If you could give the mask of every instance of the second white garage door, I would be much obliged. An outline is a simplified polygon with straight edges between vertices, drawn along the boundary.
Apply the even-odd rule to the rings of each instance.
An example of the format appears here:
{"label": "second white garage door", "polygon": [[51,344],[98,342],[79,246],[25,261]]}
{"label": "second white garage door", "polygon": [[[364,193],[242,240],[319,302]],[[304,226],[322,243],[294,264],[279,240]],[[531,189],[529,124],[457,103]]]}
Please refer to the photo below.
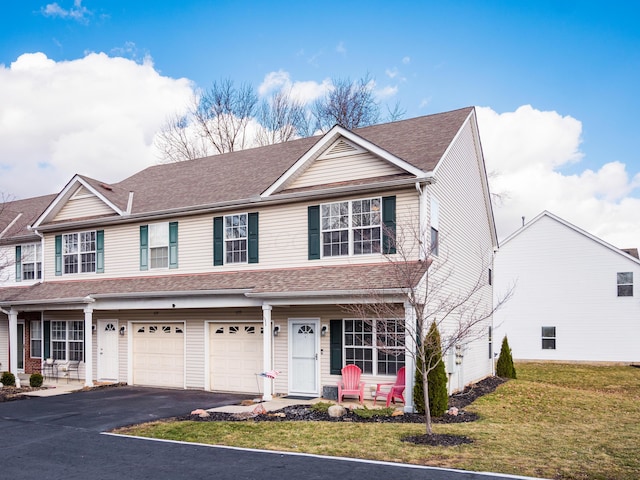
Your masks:
{"label": "second white garage door", "polygon": [[184,388],[184,325],[180,323],[133,323],[132,328],[132,362],[133,384],[148,386]]}
{"label": "second white garage door", "polygon": [[209,328],[210,334],[210,389],[216,391],[251,393],[258,393],[258,385],[255,375],[262,372],[263,354],[263,329],[261,323],[212,323]]}

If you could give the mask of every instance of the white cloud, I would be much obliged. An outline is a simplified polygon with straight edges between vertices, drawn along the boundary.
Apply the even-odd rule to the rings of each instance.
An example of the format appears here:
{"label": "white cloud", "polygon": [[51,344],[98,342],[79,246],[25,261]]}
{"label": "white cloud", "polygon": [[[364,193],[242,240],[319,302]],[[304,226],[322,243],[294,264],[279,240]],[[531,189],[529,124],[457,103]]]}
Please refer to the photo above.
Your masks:
{"label": "white cloud", "polygon": [[385,86],[385,87],[375,90],[375,96],[379,99],[384,99],[395,96],[396,95],[398,91],[398,87],[396,86]]}
{"label": "white cloud", "polygon": [[394,67],[393,69],[387,69],[385,70],[385,74],[390,78],[395,78],[399,73],[398,69]]}
{"label": "white cloud", "polygon": [[345,46],[343,41],[340,41],[336,48],[336,52],[344,56],[346,56],[347,52],[347,50]]}
{"label": "white cloud", "polygon": [[92,12],[82,5],[82,0],[74,0],[72,8],[65,9],[57,3],[48,4],[44,7],[41,8],[41,13],[47,17],[57,17],[65,19],[72,19],[84,23],[88,22],[87,17],[92,15]]}
{"label": "white cloud", "polygon": [[406,56],[402,58],[402,63],[405,64],[409,64],[411,60],[409,56]]}
{"label": "white cloud", "polygon": [[258,92],[260,96],[266,96],[273,92],[283,88],[291,92],[293,98],[305,104],[312,102],[323,95],[333,87],[330,79],[325,79],[321,82],[311,81],[292,81],[289,72],[280,70],[275,72],[271,72],[265,75],[263,82],[258,86]]}
{"label": "white cloud", "polygon": [[[581,122],[569,116],[563,116],[553,111],[539,111],[527,105],[520,107],[514,112],[498,113],[489,108],[483,107],[477,109],[479,127],[488,171],[495,172],[490,181],[492,192],[504,195],[494,211],[496,219],[499,237],[503,239],[521,226],[523,215],[528,222],[544,210],[548,210],[591,233],[618,247],[640,247],[640,199],[634,197],[640,185],[640,173],[630,174],[622,162],[607,162],[596,171],[586,168],[580,171],[579,167],[583,154],[580,149],[582,130]],[[571,165],[580,173],[568,174],[562,172],[562,168]]]}
{"label": "white cloud", "polygon": [[80,59],[57,63],[41,53],[23,54],[8,67],[0,65],[0,149],[0,192],[18,198],[58,192],[74,174],[79,173],[107,182],[116,182],[158,161],[157,153],[153,145],[154,135],[168,116],[187,103],[192,94],[192,84],[186,79],[174,79],[161,76],[148,58],[143,63],[92,53]]}

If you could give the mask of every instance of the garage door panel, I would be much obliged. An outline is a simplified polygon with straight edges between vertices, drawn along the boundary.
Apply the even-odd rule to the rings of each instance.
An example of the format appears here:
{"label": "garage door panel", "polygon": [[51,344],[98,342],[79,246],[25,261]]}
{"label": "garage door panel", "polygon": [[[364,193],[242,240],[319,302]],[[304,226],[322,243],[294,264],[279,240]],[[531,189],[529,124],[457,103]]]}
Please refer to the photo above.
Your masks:
{"label": "garage door panel", "polygon": [[263,336],[261,324],[237,323],[226,323],[224,324],[212,324],[210,328],[210,386],[211,390],[250,393],[255,393],[259,391],[256,374],[262,372],[263,352]]}
{"label": "garage door panel", "polygon": [[184,388],[184,330],[182,324],[136,323],[133,327],[133,356],[132,361],[133,383],[139,385]]}

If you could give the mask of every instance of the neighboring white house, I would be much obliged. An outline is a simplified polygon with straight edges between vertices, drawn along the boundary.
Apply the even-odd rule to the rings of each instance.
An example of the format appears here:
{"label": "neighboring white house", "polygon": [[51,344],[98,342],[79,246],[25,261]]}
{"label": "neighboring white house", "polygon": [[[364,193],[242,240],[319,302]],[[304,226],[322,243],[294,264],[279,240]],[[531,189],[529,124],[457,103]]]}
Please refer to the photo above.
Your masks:
{"label": "neighboring white house", "polygon": [[535,218],[502,242],[494,263],[495,271],[494,289],[497,295],[515,285],[513,296],[494,316],[496,343],[506,334],[515,360],[536,360],[640,363],[640,290],[636,284],[640,279],[640,260],[626,252],[637,254],[637,250],[622,250],[546,211]]}
{"label": "neighboring white house", "polygon": [[[114,185],[76,174],[57,195],[6,203],[0,215],[0,252],[7,261],[0,284],[0,360],[3,369],[28,373],[39,370],[43,359],[80,362],[80,375],[89,386],[96,380],[113,380],[138,385],[252,393],[259,390],[266,399],[275,394],[320,396],[324,386],[335,386],[346,363],[360,365],[365,383],[391,382],[402,365],[413,373],[413,357],[404,354],[415,338],[403,325],[414,322],[415,313],[404,292],[420,283],[428,264],[417,249],[401,259],[399,250],[412,242],[427,245],[436,239],[441,256],[433,255],[433,267],[444,263],[452,269],[441,294],[463,290],[484,279],[473,303],[491,312],[493,294],[488,274],[497,240],[474,108],[465,109],[352,130],[336,126],[324,135],[200,159],[150,167]],[[492,374],[490,318],[482,323],[482,336],[459,347],[464,355],[448,365],[452,391]],[[396,307],[387,331],[347,312],[343,306],[375,301],[382,295]],[[419,275],[400,279],[389,260],[407,261]],[[279,377],[257,381],[256,373],[279,369]],[[416,232],[419,238],[394,238],[396,232]],[[408,392],[414,376],[408,373]]]}

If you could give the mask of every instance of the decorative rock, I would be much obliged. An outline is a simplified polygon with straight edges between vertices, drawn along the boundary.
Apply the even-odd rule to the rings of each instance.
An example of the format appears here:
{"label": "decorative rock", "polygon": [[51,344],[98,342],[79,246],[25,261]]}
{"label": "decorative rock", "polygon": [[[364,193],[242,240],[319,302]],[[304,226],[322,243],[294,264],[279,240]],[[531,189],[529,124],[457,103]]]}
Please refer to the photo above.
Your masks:
{"label": "decorative rock", "polygon": [[258,404],[253,410],[253,413],[257,415],[268,413],[262,404]]}
{"label": "decorative rock", "polygon": [[453,416],[457,416],[459,412],[458,408],[454,407],[451,407],[447,412],[447,414]]}
{"label": "decorative rock", "polygon": [[395,409],[392,413],[391,415],[392,417],[403,416],[404,414],[403,410],[399,409]]}
{"label": "decorative rock", "polygon": [[21,385],[19,377],[16,374],[15,381],[15,387],[18,389],[22,388],[21,387]]}
{"label": "decorative rock", "polygon": [[346,410],[343,406],[339,405],[333,405],[328,408],[327,414],[328,412],[329,417],[334,418],[338,418],[342,417],[346,414]]}
{"label": "decorative rock", "polygon": [[209,412],[203,409],[196,409],[191,412],[191,415],[197,415],[201,418],[206,418],[210,416]]}
{"label": "decorative rock", "polygon": [[252,400],[244,400],[239,404],[242,406],[248,406],[253,405],[256,403]]}

